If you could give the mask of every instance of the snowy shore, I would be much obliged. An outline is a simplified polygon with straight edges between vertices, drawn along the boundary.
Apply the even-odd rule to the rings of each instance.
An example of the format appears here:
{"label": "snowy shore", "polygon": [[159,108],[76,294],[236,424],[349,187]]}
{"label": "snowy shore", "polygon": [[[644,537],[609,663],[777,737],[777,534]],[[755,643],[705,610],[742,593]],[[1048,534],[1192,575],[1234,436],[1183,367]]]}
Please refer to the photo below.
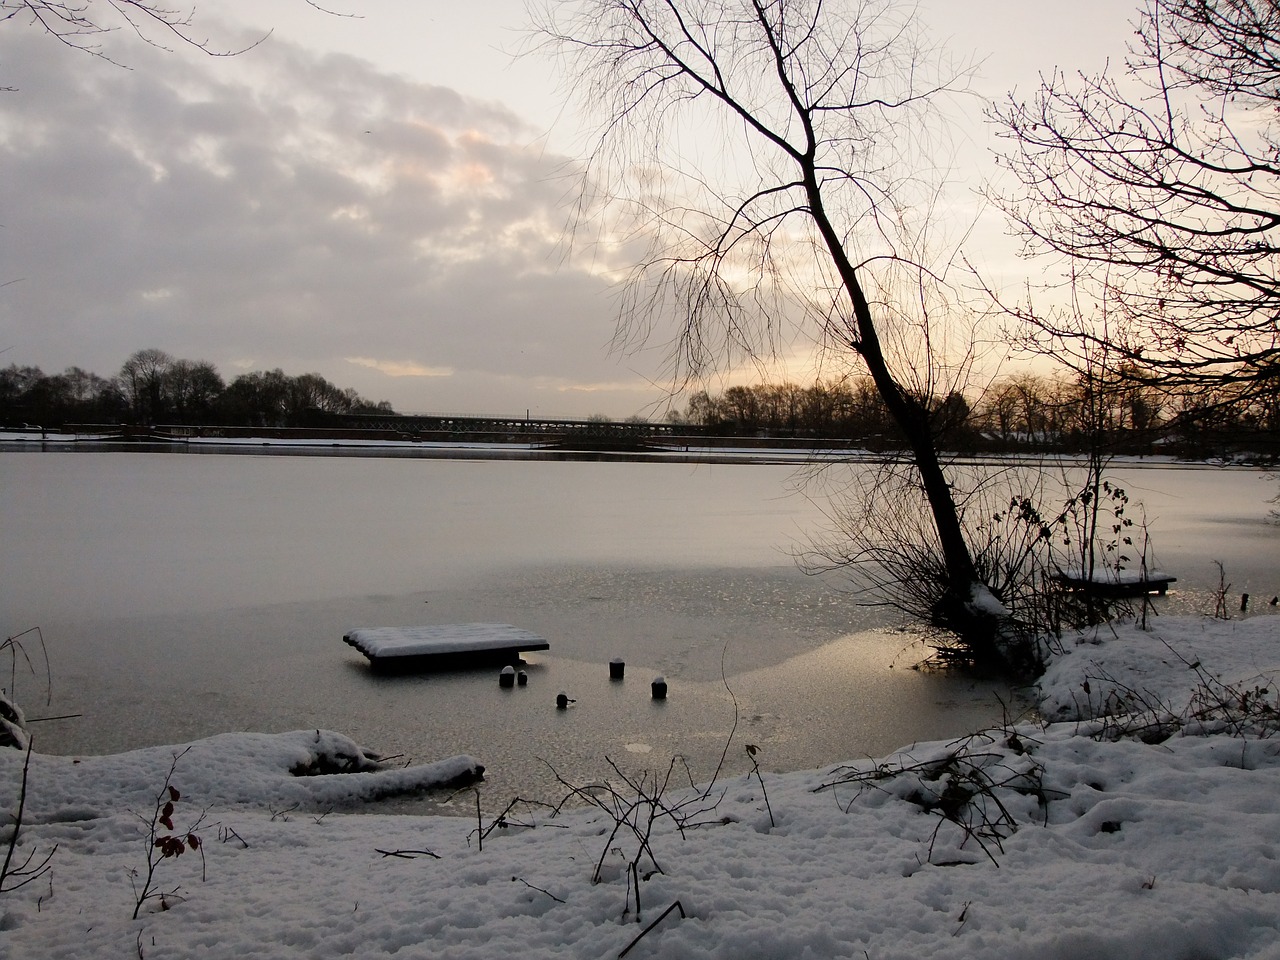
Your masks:
{"label": "snowy shore", "polygon": [[[560,812],[516,804],[505,827],[461,817],[401,817],[349,811],[376,808],[374,798],[465,778],[482,758],[454,757],[421,768],[372,763],[356,745],[334,733],[238,734],[94,759],[32,755],[23,828],[14,863],[51,854],[48,873],[0,896],[0,955],[17,960],[87,958],[580,957],[683,958],[1117,958],[1280,958],[1280,742],[1276,692],[1280,674],[1280,618],[1263,616],[1243,621],[1159,618],[1147,633],[1129,625],[1070,639],[1041,683],[1042,723],[1022,722],[957,740],[915,745],[888,757],[781,775],[754,774],[692,789],[676,775],[663,791],[642,783],[657,803],[620,807],[628,785],[594,793],[599,805]],[[161,835],[195,833],[201,847],[158,862],[154,891],[131,919],[145,875],[156,799],[170,770],[179,798]],[[15,809],[24,755],[0,752],[0,809]]]}

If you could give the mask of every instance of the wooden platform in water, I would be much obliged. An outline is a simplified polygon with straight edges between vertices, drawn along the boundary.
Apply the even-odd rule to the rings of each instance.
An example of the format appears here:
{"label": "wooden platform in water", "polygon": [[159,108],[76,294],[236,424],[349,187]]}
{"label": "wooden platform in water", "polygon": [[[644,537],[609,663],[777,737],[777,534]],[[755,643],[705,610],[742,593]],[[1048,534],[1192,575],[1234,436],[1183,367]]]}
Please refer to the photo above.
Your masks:
{"label": "wooden platform in water", "polygon": [[1106,598],[1140,597],[1153,593],[1163,596],[1167,593],[1169,586],[1178,579],[1174,576],[1161,572],[1138,573],[1107,571],[1095,573],[1092,579],[1086,578],[1078,571],[1061,571],[1052,577],[1054,581],[1070,590],[1087,593]]}
{"label": "wooden platform in water", "polygon": [[497,663],[518,663],[523,652],[549,649],[550,643],[541,636],[508,624],[494,623],[467,623],[410,627],[353,628],[344,635],[343,640],[364,654],[373,666],[399,669],[466,667]]}

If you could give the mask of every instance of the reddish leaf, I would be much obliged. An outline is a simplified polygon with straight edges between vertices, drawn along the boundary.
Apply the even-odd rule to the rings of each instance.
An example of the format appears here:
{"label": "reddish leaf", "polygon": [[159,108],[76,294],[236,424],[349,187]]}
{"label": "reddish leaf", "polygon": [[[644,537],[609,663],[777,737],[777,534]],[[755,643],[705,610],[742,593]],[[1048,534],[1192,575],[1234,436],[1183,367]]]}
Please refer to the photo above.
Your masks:
{"label": "reddish leaf", "polygon": [[171,799],[174,803],[180,799],[180,794],[177,789],[170,785],[168,787],[168,791]]}
{"label": "reddish leaf", "polygon": [[172,821],[169,816],[163,816],[159,818],[159,823],[167,829],[171,830],[175,828]]}
{"label": "reddish leaf", "polygon": [[161,852],[162,858],[166,858],[179,856],[185,851],[185,847],[181,838],[170,836],[157,838],[154,845],[159,848]]}
{"label": "reddish leaf", "polygon": [[201,840],[196,834],[188,834],[186,839],[188,844],[193,851],[199,849],[201,845]]}

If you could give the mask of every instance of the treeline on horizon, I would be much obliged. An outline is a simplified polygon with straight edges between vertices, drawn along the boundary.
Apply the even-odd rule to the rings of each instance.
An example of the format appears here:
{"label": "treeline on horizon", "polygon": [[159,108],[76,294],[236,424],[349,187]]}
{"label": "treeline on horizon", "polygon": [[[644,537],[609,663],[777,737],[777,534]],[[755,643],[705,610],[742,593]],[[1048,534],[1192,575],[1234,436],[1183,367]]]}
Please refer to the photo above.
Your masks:
{"label": "treeline on horizon", "polygon": [[[1195,456],[1215,455],[1246,447],[1272,454],[1280,429],[1280,376],[1267,391],[1229,383],[1219,387],[1178,390],[1144,379],[1140,371],[1132,368],[1105,381],[1025,372],[999,378],[975,395],[954,391],[927,401],[932,428],[941,447],[958,452],[1079,451],[1101,446],[1112,452],[1149,453],[1159,448]],[[396,414],[388,401],[373,402],[314,373],[289,376],[279,369],[244,373],[227,384],[212,363],[178,358],[151,347],[133,353],[110,379],[73,366],[58,374],[45,374],[37,367],[12,364],[0,370],[0,423],[9,427],[31,425],[56,430],[68,424],[156,424],[255,427],[322,427],[347,414]],[[868,376],[802,386],[792,383],[733,386],[716,395],[704,390],[691,394],[684,410],[670,412],[666,421],[699,434],[733,437],[847,440],[872,449],[900,449],[905,441]]]}
{"label": "treeline on horizon", "polygon": [[371,402],[352,389],[342,389],[315,372],[291,376],[278,369],[241,374],[227,384],[212,363],[176,358],[161,349],[149,348],[132,353],[114,377],[103,377],[74,366],[58,374],[45,374],[37,367],[12,364],[0,370],[0,422],[7,426],[33,425],[51,429],[68,424],[167,424],[266,427],[296,427],[312,425],[327,414],[394,413],[389,402]]}
{"label": "treeline on horizon", "polygon": [[[1100,447],[1114,453],[1150,453],[1157,447],[1196,456],[1214,455],[1248,446],[1272,454],[1280,429],[1280,382],[1266,390],[1230,382],[1215,388],[1175,389],[1143,377],[1141,370],[1130,368],[1106,381],[1025,372],[999,378],[973,397],[956,391],[927,400],[931,426],[941,448],[961,452],[1061,451],[1076,452]],[[803,386],[789,383],[731,387],[716,395],[701,391],[691,396],[684,411],[671,414],[667,419],[709,434],[858,440],[871,448],[900,448],[905,441],[868,376]]]}

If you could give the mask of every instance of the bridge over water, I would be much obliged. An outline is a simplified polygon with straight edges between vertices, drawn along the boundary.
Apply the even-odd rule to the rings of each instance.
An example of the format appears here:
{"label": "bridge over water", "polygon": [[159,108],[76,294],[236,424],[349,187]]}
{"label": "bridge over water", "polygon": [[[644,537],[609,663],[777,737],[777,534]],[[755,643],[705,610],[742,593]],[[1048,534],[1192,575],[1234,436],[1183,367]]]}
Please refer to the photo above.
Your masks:
{"label": "bridge over water", "polygon": [[383,441],[418,441],[450,444],[475,443],[526,445],[550,450],[620,452],[697,447],[743,446],[793,449],[866,447],[869,441],[850,438],[824,438],[733,433],[698,425],[657,422],[584,419],[385,413],[339,414],[311,411],[303,426],[289,426],[64,424],[59,435],[74,435],[77,439],[175,442],[198,439],[252,439],[308,442]]}
{"label": "bridge over water", "polygon": [[701,436],[706,432],[700,427],[659,422],[523,418],[518,417],[393,414],[369,414],[326,415],[324,422],[347,430],[389,432],[424,440],[509,442],[600,447],[613,449],[635,447],[668,441],[676,437]]}

